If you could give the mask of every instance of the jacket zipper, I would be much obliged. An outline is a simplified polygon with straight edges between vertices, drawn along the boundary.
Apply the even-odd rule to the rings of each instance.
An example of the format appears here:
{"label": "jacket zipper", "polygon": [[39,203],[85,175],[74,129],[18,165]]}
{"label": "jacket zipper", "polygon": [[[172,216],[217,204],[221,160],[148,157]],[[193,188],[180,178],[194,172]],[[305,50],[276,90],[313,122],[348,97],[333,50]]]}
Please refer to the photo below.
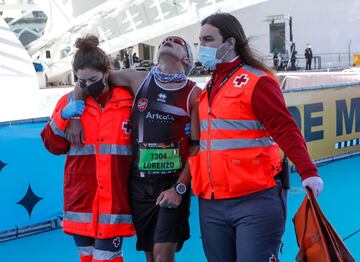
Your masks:
{"label": "jacket zipper", "polygon": [[209,180],[211,187],[212,192],[211,193],[211,199],[214,199],[214,189],[213,180],[211,175],[210,160],[210,151],[211,139],[210,135],[211,125],[210,115],[211,111],[210,105],[209,104],[208,111],[208,136],[207,147],[208,165],[208,172]]}
{"label": "jacket zipper", "polygon": [[[207,145],[208,165],[208,171],[209,181],[212,189],[211,198],[212,199],[214,199],[215,198],[214,193],[214,189],[213,180],[211,175],[210,162],[210,145],[211,139],[210,135],[211,125],[210,117],[211,109],[209,98],[208,96],[208,136]],[[219,89],[218,91],[220,91],[220,89],[222,86],[224,84],[232,77],[234,73],[238,71],[238,69],[242,67],[244,65],[242,64],[241,64],[235,68],[220,84]],[[215,100],[219,93],[217,92],[214,97],[212,101],[213,104]]]}

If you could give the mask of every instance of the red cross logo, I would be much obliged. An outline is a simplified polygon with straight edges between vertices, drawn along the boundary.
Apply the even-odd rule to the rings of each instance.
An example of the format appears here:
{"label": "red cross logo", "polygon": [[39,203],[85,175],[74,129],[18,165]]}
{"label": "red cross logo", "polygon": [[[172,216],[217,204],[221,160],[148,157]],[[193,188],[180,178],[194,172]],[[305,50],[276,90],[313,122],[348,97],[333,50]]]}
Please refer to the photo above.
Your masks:
{"label": "red cross logo", "polygon": [[273,255],[269,258],[269,262],[277,262],[278,261],[277,258]]}
{"label": "red cross logo", "polygon": [[129,119],[128,119],[122,123],[122,128],[125,132],[126,134],[130,134],[131,130],[131,124]]}
{"label": "red cross logo", "polygon": [[243,74],[239,76],[236,76],[233,82],[235,87],[240,87],[247,84],[249,79],[248,75],[247,74]]}
{"label": "red cross logo", "polygon": [[120,237],[116,237],[115,239],[114,237],[113,244],[115,248],[118,248],[119,247],[122,241],[121,241]]}

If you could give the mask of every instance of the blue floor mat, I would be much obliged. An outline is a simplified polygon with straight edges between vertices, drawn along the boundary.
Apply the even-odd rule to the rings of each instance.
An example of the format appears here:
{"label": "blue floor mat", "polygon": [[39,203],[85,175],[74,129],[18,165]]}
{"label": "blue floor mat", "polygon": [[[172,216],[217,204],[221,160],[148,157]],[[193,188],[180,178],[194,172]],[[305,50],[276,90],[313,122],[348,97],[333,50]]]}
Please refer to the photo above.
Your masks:
{"label": "blue floor mat", "polygon": [[[321,206],[325,214],[342,238],[346,237],[360,228],[360,207],[359,194],[360,176],[358,170],[360,162],[360,157],[355,157],[331,163],[320,167],[319,171],[323,178],[325,183],[324,191],[319,200]],[[58,230],[6,242],[0,244],[0,262],[18,262],[22,261],[35,262],[74,262],[79,261],[78,255],[73,240],[70,236],[66,235],[60,230]],[[286,228],[286,232],[283,238],[284,245],[281,257],[282,261],[295,261],[295,257],[297,252],[297,247],[293,225],[291,220],[300,204],[303,199],[305,193],[301,186],[300,180],[297,174],[293,173],[291,178],[292,188],[289,193],[288,202],[288,218]],[[192,197],[190,224],[191,222],[191,238],[185,244],[182,250],[176,255],[176,260],[182,262],[201,262],[206,261],[201,244],[200,232],[198,218],[198,205],[196,197]],[[125,239],[123,248],[124,252],[125,261],[146,261],[142,252],[136,252],[135,247],[136,237]],[[360,259],[360,232],[350,238],[345,242],[354,257]]]}

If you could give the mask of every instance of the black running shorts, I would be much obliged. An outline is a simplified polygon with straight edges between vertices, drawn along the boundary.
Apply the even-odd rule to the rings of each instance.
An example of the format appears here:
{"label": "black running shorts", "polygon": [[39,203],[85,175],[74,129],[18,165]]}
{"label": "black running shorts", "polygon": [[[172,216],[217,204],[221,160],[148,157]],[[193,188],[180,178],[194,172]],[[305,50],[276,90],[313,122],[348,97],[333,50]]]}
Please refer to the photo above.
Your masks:
{"label": "black running shorts", "polygon": [[137,250],[142,250],[148,252],[153,251],[154,243],[178,243],[177,248],[177,252],[181,249],[185,240],[189,239],[190,235],[189,223],[188,220],[190,213],[189,209],[190,205],[190,189],[188,189],[182,200],[181,205],[177,208],[163,208],[156,205],[156,201],[161,192],[170,188],[175,184],[178,178],[176,177],[143,177],[131,176],[129,180],[129,188],[130,202],[133,216],[133,220],[137,234]]}

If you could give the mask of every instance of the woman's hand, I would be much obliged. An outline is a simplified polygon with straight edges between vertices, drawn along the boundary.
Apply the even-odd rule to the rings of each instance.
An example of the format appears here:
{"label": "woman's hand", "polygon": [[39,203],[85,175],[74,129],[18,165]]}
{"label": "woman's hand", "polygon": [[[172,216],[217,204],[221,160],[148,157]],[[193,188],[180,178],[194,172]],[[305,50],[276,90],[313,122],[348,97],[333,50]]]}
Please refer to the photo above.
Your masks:
{"label": "woman's hand", "polygon": [[75,116],[80,116],[82,115],[85,108],[85,104],[83,100],[74,100],[70,102],[62,109],[61,114],[62,118],[65,119],[69,119]]}

